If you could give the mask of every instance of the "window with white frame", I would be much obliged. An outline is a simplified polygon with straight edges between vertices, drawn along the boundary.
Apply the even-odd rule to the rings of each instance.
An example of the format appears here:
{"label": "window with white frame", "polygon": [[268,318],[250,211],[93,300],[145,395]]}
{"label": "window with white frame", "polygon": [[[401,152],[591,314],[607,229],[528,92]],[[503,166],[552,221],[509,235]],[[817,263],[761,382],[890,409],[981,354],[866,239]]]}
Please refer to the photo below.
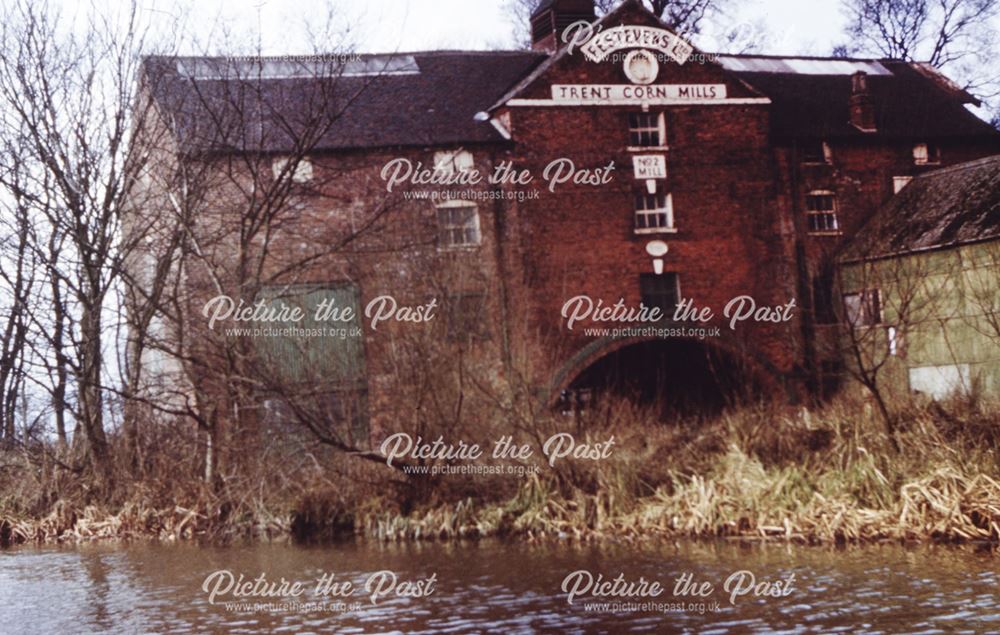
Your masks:
{"label": "window with white frame", "polygon": [[454,151],[444,151],[436,152],[434,156],[434,170],[449,175],[459,172],[471,171],[474,166],[474,159],[472,153],[463,149],[459,149]]}
{"label": "window with white frame", "polygon": [[806,211],[808,219],[808,232],[815,234],[824,234],[839,233],[839,227],[837,215],[837,203],[836,196],[832,191],[811,191],[806,197]]}
{"label": "window with white frame", "polygon": [[881,291],[877,289],[870,289],[843,295],[846,321],[853,327],[879,325],[883,319]]}
{"label": "window with white frame", "polygon": [[477,206],[462,202],[454,204],[445,204],[437,208],[438,232],[438,245],[442,248],[456,248],[471,247],[479,245],[481,241],[480,225]]}
{"label": "window with white frame", "polygon": [[646,190],[637,190],[634,195],[635,224],[634,231],[638,234],[648,233],[675,232],[671,193],[658,192],[650,193]]}
{"label": "window with white frame", "polygon": [[913,151],[914,164],[919,165],[930,165],[939,164],[941,160],[940,148],[934,144],[924,143],[914,144]]}
{"label": "window with white frame", "polygon": [[[313,177],[313,165],[307,157],[301,157],[295,165],[290,175],[291,179],[294,183],[305,183],[311,181]],[[287,157],[278,157],[272,163],[272,172],[276,180],[288,171],[291,159]]]}
{"label": "window with white frame", "polygon": [[628,114],[629,134],[629,147],[666,147],[665,119],[663,113],[635,112]]}

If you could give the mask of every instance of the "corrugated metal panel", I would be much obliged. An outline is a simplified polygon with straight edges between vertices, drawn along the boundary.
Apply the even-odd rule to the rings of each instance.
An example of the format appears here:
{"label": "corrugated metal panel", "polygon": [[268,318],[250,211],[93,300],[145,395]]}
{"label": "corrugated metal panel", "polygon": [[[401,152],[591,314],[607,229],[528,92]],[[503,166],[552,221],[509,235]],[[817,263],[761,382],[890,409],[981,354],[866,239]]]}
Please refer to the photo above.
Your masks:
{"label": "corrugated metal panel", "polygon": [[[269,288],[262,291],[264,299],[271,298],[269,306],[280,307],[282,303],[290,307],[300,307],[306,316],[299,323],[281,323],[259,324],[261,328],[282,328],[291,326],[312,330],[314,334],[294,336],[274,335],[255,339],[256,348],[264,363],[269,365],[282,380],[295,383],[314,382],[329,386],[348,385],[363,381],[365,372],[362,336],[351,334],[352,327],[360,327],[357,288],[352,285],[340,285],[332,287]],[[323,300],[340,309],[351,307],[354,316],[352,321],[316,321],[316,309]],[[314,333],[326,328],[326,336]]]}

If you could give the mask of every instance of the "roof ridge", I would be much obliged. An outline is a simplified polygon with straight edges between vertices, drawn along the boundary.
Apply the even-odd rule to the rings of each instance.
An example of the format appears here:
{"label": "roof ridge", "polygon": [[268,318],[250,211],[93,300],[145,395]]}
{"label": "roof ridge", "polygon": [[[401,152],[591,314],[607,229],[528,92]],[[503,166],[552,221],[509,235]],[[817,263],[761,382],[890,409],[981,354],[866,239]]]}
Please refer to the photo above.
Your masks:
{"label": "roof ridge", "polygon": [[522,49],[470,50],[458,49],[432,49],[434,50],[414,51],[384,52],[380,53],[347,51],[341,52],[324,52],[293,54],[243,55],[236,54],[228,55],[148,55],[147,58],[154,59],[183,60],[290,60],[317,58],[332,58],[352,56],[367,57],[447,55],[526,55],[545,56],[544,52]]}
{"label": "roof ridge", "polygon": [[892,58],[876,58],[846,57],[803,55],[754,54],[750,53],[726,53],[716,52],[710,54],[720,58],[747,58],[770,59],[795,59],[825,61],[861,62],[898,63],[908,63],[903,60]]}
{"label": "roof ridge", "polygon": [[970,169],[992,163],[1000,163],[1000,154],[997,154],[940,168],[917,175],[914,179],[921,179],[938,175]]}

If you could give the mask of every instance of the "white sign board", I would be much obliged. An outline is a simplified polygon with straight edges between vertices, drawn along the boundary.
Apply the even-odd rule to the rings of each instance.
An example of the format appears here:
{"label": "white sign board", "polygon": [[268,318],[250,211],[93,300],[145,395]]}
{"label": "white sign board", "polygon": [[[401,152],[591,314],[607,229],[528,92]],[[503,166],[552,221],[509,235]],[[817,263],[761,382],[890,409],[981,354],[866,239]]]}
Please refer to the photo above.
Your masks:
{"label": "white sign board", "polygon": [[594,62],[600,62],[615,51],[631,48],[643,48],[657,50],[671,58],[679,64],[684,64],[693,51],[693,46],[668,30],[651,27],[634,25],[622,25],[599,32],[580,48],[586,58]]}
{"label": "white sign board", "polygon": [[634,178],[639,179],[659,179],[666,178],[666,164],[664,155],[633,155]]}
{"label": "white sign board", "polygon": [[572,103],[615,104],[635,104],[647,101],[665,101],[681,103],[686,101],[700,102],[726,99],[727,93],[725,84],[662,84],[640,85],[614,84],[610,85],[596,84],[552,84],[551,91],[553,101]]}

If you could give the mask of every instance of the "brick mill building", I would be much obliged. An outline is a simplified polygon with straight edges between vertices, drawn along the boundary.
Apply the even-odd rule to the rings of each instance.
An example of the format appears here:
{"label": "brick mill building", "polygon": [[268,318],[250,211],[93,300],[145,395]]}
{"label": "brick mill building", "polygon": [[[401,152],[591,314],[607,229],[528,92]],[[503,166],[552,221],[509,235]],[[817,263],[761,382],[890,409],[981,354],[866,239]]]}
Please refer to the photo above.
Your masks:
{"label": "brick mill building", "polygon": [[[840,246],[907,180],[925,171],[1000,152],[1000,134],[965,108],[976,100],[928,65],[889,60],[704,54],[670,32],[638,2],[630,0],[598,21],[588,1],[548,0],[533,15],[533,51],[438,51],[362,56],[337,66],[335,116],[306,144],[276,122],[307,109],[330,79],[302,72],[314,63],[305,58],[234,60],[211,58],[150,58],[146,68],[157,106],[172,139],[166,162],[176,166],[190,160],[229,165],[248,154],[270,167],[262,178],[288,177],[288,208],[257,285],[234,284],[232,241],[223,238],[179,264],[187,316],[183,357],[158,344],[140,354],[150,383],[176,382],[173,394],[200,390],[200,409],[222,403],[212,353],[192,368],[203,339],[223,337],[205,324],[203,304],[222,290],[234,297],[249,288],[266,298],[270,288],[312,309],[325,299],[356,308],[355,335],[337,338],[273,338],[261,346],[283,360],[292,375],[313,362],[339,416],[351,410],[356,432],[384,430],[437,409],[455,412],[455,394],[494,396],[516,384],[545,406],[580,404],[594,387],[611,384],[682,405],[716,404],[740,390],[796,400],[834,388],[839,370],[832,266]],[[668,317],[654,322],[578,321],[569,328],[566,303],[581,295],[608,306],[663,308]],[[252,68],[255,87],[242,121],[229,126],[226,114],[237,105],[223,85],[231,68]],[[391,319],[373,327],[364,309],[387,294],[400,306],[433,307],[431,320]],[[225,213],[233,182],[210,189],[206,235],[235,231]],[[731,329],[726,304],[745,295],[781,321],[742,320]],[[389,190],[388,179],[402,159],[449,176],[447,183],[402,179]],[[670,320],[680,297],[713,311],[705,324]],[[155,318],[149,328],[163,341],[179,337],[167,318]],[[435,371],[451,406],[424,398]],[[261,397],[260,412],[284,411],[279,399]],[[462,174],[499,174],[508,178],[463,183]],[[560,35],[575,22],[574,39],[570,47]]]}

